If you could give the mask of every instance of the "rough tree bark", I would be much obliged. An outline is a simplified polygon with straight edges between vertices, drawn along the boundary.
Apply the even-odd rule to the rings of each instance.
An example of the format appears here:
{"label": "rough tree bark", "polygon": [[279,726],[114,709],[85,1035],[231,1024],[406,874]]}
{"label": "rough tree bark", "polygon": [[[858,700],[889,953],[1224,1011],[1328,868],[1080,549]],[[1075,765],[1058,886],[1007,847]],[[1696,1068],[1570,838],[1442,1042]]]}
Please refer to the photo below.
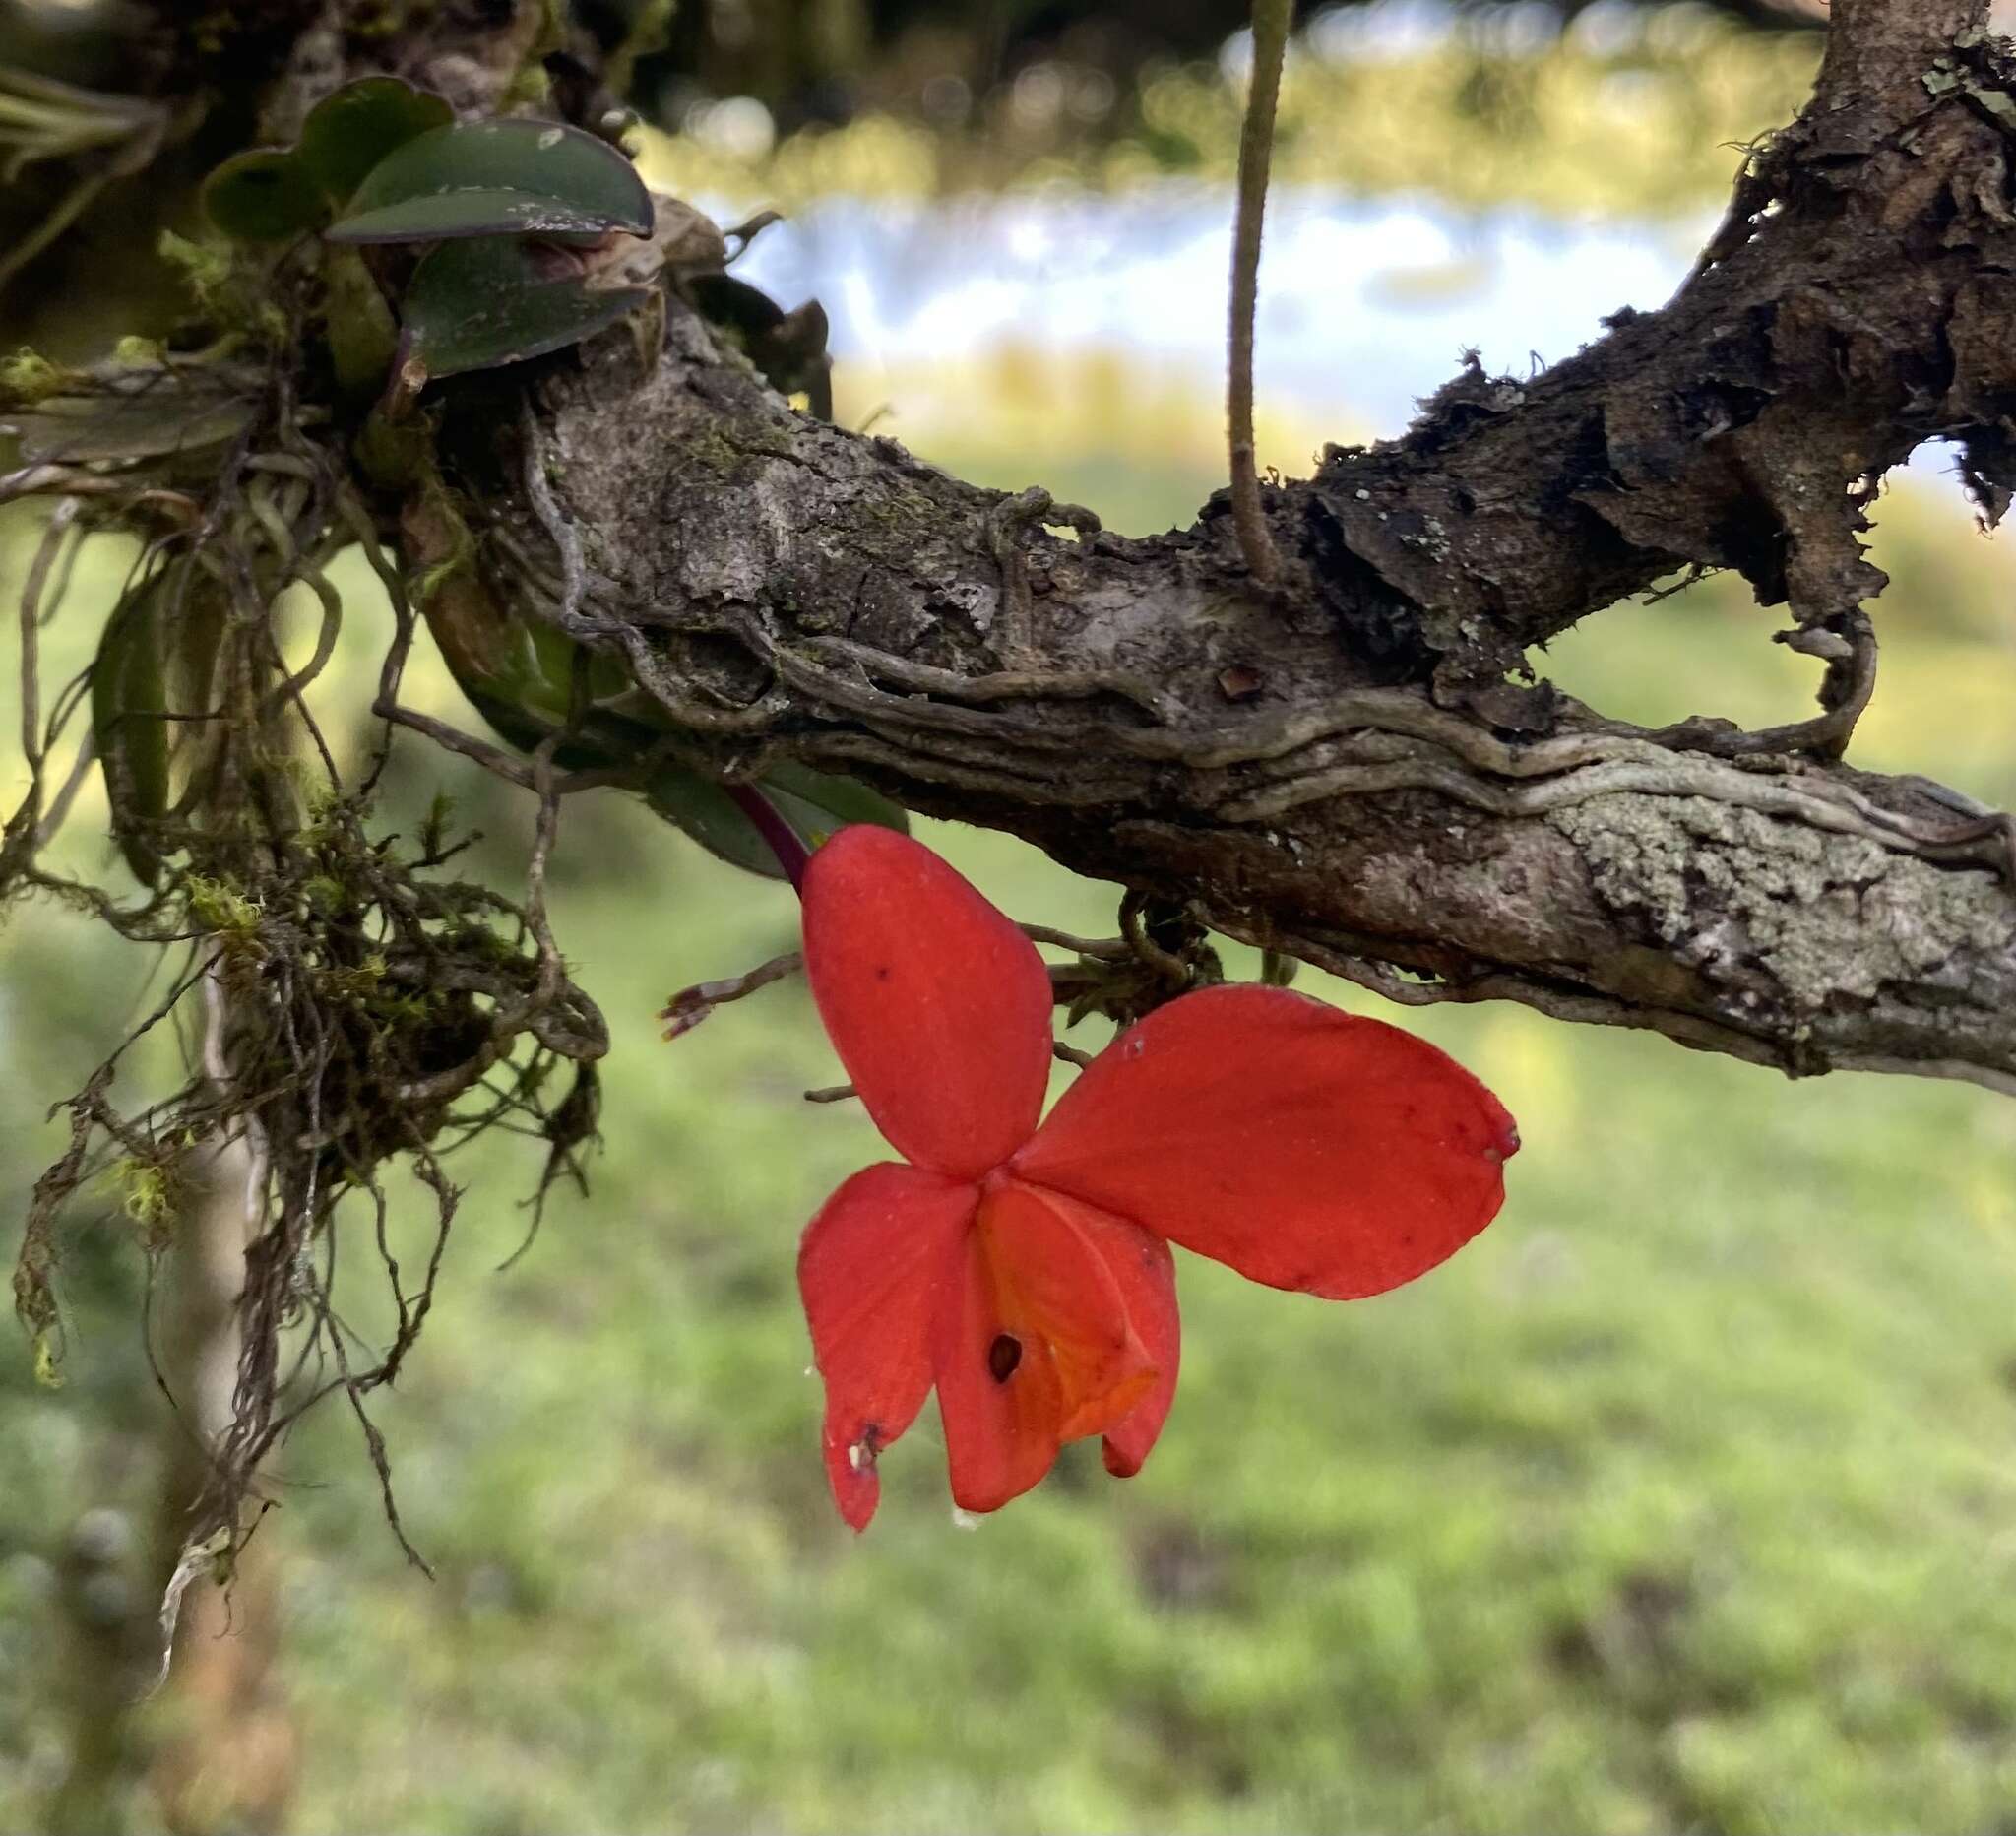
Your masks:
{"label": "rough tree bark", "polygon": [[[455,452],[459,482],[480,505],[479,562],[494,592],[626,663],[679,726],[681,752],[730,776],[788,757],[855,773],[916,808],[1024,835],[1078,871],[1122,881],[1226,933],[1305,958],[1411,1003],[1511,997],[1562,1018],[1636,1026],[1800,1075],[1849,1066],[1963,1077],[2016,1092],[2016,825],[1923,780],[1872,778],[1840,758],[1875,679],[1868,601],[1886,583],[1862,557],[1863,510],[1884,474],[1928,438],[1954,441],[1984,515],[1998,517],[2016,483],[2016,220],[2010,181],[2016,56],[1985,32],[1987,0],[1837,0],[1829,51],[1806,111],[1750,158],[1723,226],[1667,308],[1615,315],[1605,338],[1530,380],[1460,373],[1399,440],[1328,451],[1316,475],[1267,493],[1282,581],[1263,590],[1242,569],[1223,494],[1187,532],[1122,540],[1038,488],[1008,496],[952,479],[900,448],[796,414],[674,299],[655,357],[615,335],[545,370],[528,422],[509,414]],[[1687,567],[1733,569],[1792,621],[1785,639],[1825,666],[1818,718],[1760,734],[1702,719],[1655,733],[1608,721],[1523,674],[1532,646]],[[345,36],[337,0],[291,68],[294,101],[380,61],[441,84],[440,52]],[[459,103],[478,102],[504,8],[455,41]]]}

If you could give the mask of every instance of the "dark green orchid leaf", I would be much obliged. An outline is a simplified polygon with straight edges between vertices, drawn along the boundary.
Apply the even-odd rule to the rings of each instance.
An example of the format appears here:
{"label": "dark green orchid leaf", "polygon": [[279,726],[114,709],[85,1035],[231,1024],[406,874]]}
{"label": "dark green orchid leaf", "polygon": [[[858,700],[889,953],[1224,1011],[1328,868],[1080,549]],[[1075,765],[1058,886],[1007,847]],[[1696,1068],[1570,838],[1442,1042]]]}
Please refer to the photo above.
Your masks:
{"label": "dark green orchid leaf", "polygon": [[303,125],[297,149],[298,158],[323,192],[339,206],[346,203],[367,175],[402,146],[423,134],[453,124],[453,110],[444,98],[390,75],[364,77],[328,95],[311,110]]}
{"label": "dark green orchid leaf", "polygon": [[112,833],[129,867],[144,884],[154,885],[162,865],[155,829],[168,808],[169,739],[161,651],[160,615],[162,575],[156,576],[127,593],[107,621],[91,676],[94,738],[107,793]]}
{"label": "dark green orchid leaf", "polygon": [[[577,665],[582,669],[581,689],[589,715],[603,697],[625,692],[630,682],[620,664],[598,653],[589,652],[552,626],[507,613],[486,621],[479,635],[455,621],[456,601],[450,600],[429,625],[463,690],[509,711],[504,725],[491,721],[515,744],[529,751],[568,723],[574,705]],[[616,764],[585,734],[584,743],[597,754],[595,764]],[[640,750],[649,740],[642,733],[632,741]],[[475,634],[480,648],[472,648],[466,640]]]}
{"label": "dark green orchid leaf", "polygon": [[322,190],[301,160],[291,152],[260,148],[230,158],[210,173],[202,187],[202,203],[212,222],[224,234],[242,242],[285,241],[321,224],[330,210]]}
{"label": "dark green orchid leaf", "polygon": [[192,391],[164,382],[158,387],[120,394],[49,398],[31,412],[0,414],[0,428],[18,434],[25,463],[82,463],[98,460],[147,458],[196,450],[233,437],[250,424],[255,407],[243,398]]}
{"label": "dark green orchid leaf", "polygon": [[382,243],[441,240],[508,234],[594,239],[614,230],[647,235],[654,224],[651,197],[634,167],[616,148],[579,130],[539,120],[508,119],[453,124],[409,140],[374,167],[359,185],[345,216],[327,232],[336,242]]}
{"label": "dark green orchid leaf", "polygon": [[548,279],[536,252],[513,237],[488,237],[444,243],[425,256],[415,270],[402,305],[403,320],[412,342],[412,354],[431,378],[496,367],[544,354],[588,339],[628,315],[652,297],[648,288],[636,287],[598,289],[576,277]]}
{"label": "dark green orchid leaf", "polygon": [[[484,721],[510,744],[529,752],[568,725],[579,695],[586,701],[553,761],[563,769],[641,769],[661,733],[618,711],[638,694],[621,661],[584,648],[555,628],[503,609],[486,592],[459,590],[453,582],[430,598],[423,615],[452,676]],[[725,788],[678,763],[665,761],[648,768],[642,787],[648,805],[718,857],[765,878],[787,877],[771,846]],[[868,822],[907,833],[909,817],[901,807],[855,781],[787,763],[754,786],[808,852],[847,823]]]}
{"label": "dark green orchid leaf", "polygon": [[[665,765],[655,770],[644,794],[652,809],[722,860],[764,877],[781,880],[787,876],[773,850],[752,821],[721,786],[679,765]],[[898,806],[853,780],[827,776],[797,765],[784,765],[754,786],[809,852],[847,823],[867,822],[908,833],[908,815]]]}
{"label": "dark green orchid leaf", "polygon": [[607,231],[591,216],[557,204],[539,194],[512,189],[442,193],[413,199],[336,223],[327,233],[331,241],[347,245],[418,243],[499,235],[534,235],[580,244],[598,240]]}
{"label": "dark green orchid leaf", "polygon": [[762,877],[780,879],[787,877],[774,852],[747,815],[733,801],[722,786],[680,765],[664,764],[654,772],[644,793],[651,808],[720,859]]}
{"label": "dark green orchid leaf", "polygon": [[553,627],[504,609],[485,591],[452,582],[431,596],[423,612],[430,632],[457,685],[487,724],[510,744],[528,753],[568,726],[574,714],[578,672],[583,705],[569,739],[555,750],[554,764],[566,771],[619,767],[644,755],[656,737],[649,729],[607,710],[606,704],[633,692],[629,675],[618,660],[586,649]]}
{"label": "dark green orchid leaf", "polygon": [[854,779],[822,774],[800,765],[788,763],[775,767],[758,786],[809,847],[815,847],[841,826],[857,823],[868,823],[909,834],[908,811]]}

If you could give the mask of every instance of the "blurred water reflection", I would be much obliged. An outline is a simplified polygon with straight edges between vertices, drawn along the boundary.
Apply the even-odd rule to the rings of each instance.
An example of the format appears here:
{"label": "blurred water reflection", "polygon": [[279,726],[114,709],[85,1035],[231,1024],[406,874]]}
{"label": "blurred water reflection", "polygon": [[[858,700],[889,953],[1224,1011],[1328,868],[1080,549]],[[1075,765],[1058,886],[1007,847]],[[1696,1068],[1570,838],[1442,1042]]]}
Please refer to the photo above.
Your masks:
{"label": "blurred water reflection", "polygon": [[[830,313],[839,361],[885,372],[935,362],[971,360],[1007,342],[1032,344],[1059,357],[1119,348],[1144,362],[1185,366],[1208,394],[1223,365],[1229,202],[1222,188],[1172,180],[1112,196],[1058,189],[938,202],[830,198],[762,235],[740,271],[787,301],[816,294]],[[1418,199],[1355,200],[1306,188],[1272,199],[1263,257],[1256,387],[1336,430],[1394,434],[1473,346],[1488,368],[1519,374],[1566,355],[1599,333],[1605,314],[1662,305],[1683,277],[1712,218],[1675,225],[1573,224],[1533,212],[1459,215]]]}

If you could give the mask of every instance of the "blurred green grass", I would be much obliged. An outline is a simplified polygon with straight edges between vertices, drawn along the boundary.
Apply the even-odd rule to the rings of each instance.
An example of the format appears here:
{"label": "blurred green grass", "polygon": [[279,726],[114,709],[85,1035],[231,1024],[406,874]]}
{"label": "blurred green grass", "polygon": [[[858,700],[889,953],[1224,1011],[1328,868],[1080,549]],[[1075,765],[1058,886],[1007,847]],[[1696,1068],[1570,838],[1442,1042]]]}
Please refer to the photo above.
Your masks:
{"label": "blurred green grass", "polygon": [[[1972,1088],[1844,1076],[1799,1085],[1640,1036],[1565,1030],[1514,1009],[1397,1016],[1460,1055],[1506,1098],[1525,1135],[1502,1220],[1456,1260],[1402,1294],[1343,1308],[1259,1290],[1186,1258],[1184,1381],[1164,1441],[1140,1479],[1115,1485],[1081,1447],[1037,1493],[978,1525],[954,1520],[929,1414],[886,1459],[883,1512],[858,1542],[833,1516],[817,1459],[818,1396],[790,1273],[797,1229],[834,1182],[882,1150],[862,1115],[798,1098],[836,1073],[800,986],[775,987],[665,1046],[651,1017],[667,992],[789,946],[789,895],[717,867],[620,796],[597,791],[569,813],[552,877],[558,936],[615,1032],[593,1198],[559,1197],[521,1261],[538,1144],[505,1141],[471,1157],[439,1304],[398,1395],[381,1399],[405,1521],[438,1579],[408,1568],[387,1531],[353,1423],[325,1408],[287,1449],[271,1536],[284,1549],[284,1673],[303,1730],[302,1830],[962,1829],[1986,1830],[2016,1820],[2016,1108]],[[48,1560],[77,1511],[111,1499],[144,1508],[158,1410],[135,1347],[136,1250],[108,1198],[77,1216],[71,1388],[36,1391],[24,1346],[0,1361],[0,1829],[29,1828],[60,1758]],[[1883,507],[1885,681],[1857,756],[2012,798],[2010,558],[1945,501],[1904,486]],[[0,1201],[13,1216],[58,1140],[40,1110],[90,1067],[130,1014],[150,967],[42,906],[0,930]],[[1813,668],[1767,642],[1776,620],[1718,584],[1591,622],[1544,661],[1576,693],[1645,719],[1710,709],[1760,722],[1799,714]],[[1002,838],[927,825],[926,834],[1018,917],[1102,932],[1112,897]],[[479,864],[509,881],[530,834],[523,799],[417,746],[403,750],[406,820],[442,784],[486,833]],[[1151,476],[1098,451],[1077,457],[1071,488],[1135,523],[1183,516],[1211,484],[1207,451]],[[973,438],[947,462],[1019,485],[1051,462]],[[370,1255],[346,1242],[346,1310],[371,1331]],[[360,660],[377,631],[359,615],[345,644]]]}

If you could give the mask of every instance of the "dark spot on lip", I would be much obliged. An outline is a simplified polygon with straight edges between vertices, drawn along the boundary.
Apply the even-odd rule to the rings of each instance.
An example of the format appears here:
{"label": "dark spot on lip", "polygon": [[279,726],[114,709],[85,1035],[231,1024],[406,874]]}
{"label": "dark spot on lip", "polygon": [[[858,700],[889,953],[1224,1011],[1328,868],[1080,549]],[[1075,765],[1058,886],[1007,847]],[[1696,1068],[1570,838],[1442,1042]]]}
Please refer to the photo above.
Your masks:
{"label": "dark spot on lip", "polygon": [[849,1449],[849,1464],[857,1475],[865,1478],[873,1472],[878,1454],[884,1442],[884,1431],[881,1424],[871,1421],[863,1424],[858,1435]]}
{"label": "dark spot on lip", "polygon": [[1023,1349],[1020,1341],[1012,1335],[1003,1332],[995,1337],[988,1349],[987,1360],[989,1373],[997,1383],[1005,1384],[1019,1365]]}

